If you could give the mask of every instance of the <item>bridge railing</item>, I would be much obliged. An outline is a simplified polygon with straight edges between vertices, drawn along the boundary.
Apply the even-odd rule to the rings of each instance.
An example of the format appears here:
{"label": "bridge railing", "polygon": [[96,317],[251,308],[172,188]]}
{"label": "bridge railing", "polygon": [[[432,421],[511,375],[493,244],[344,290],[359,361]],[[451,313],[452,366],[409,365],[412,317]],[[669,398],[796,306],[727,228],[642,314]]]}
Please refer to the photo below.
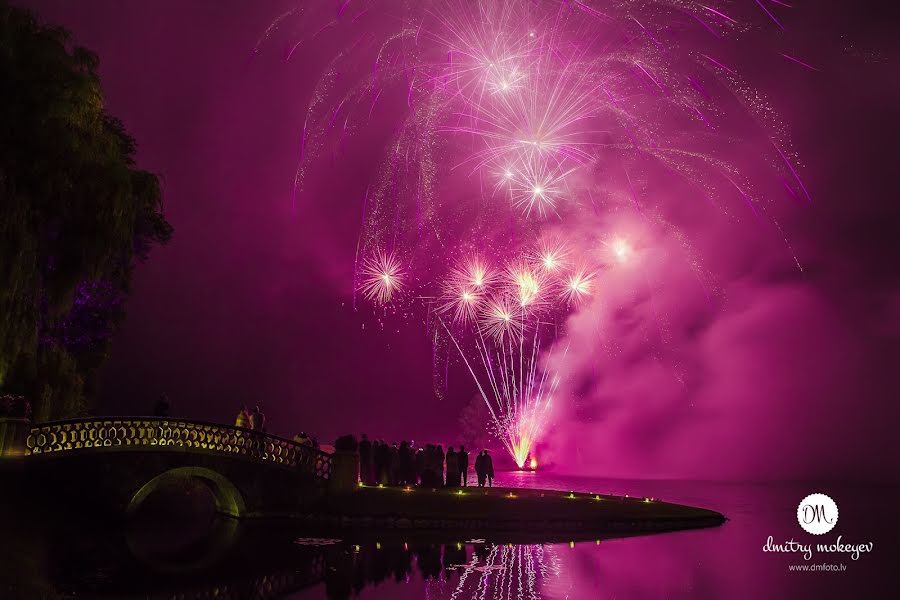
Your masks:
{"label": "bridge railing", "polygon": [[326,480],[330,479],[332,470],[332,456],[317,449],[262,432],[226,425],[197,421],[180,420],[158,417],[134,418],[91,418],[42,423],[33,425],[26,440],[26,455],[44,455],[92,449],[101,451],[134,450],[161,448],[210,453],[234,454],[251,459],[295,468]]}

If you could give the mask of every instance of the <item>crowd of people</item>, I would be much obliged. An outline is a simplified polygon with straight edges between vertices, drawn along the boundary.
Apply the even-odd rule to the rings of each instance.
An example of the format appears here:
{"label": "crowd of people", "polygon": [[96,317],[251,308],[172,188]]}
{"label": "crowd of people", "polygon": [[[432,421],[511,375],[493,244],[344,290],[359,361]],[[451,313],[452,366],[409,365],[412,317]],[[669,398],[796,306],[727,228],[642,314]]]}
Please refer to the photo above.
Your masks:
{"label": "crowd of people", "polygon": [[[358,444],[354,436],[348,435],[338,439],[335,445],[337,449],[358,451],[360,463],[358,480],[365,485],[444,487],[456,487],[469,486],[470,453],[461,445],[457,451],[451,445],[445,453],[442,444],[429,444],[417,448],[412,440],[389,444],[382,440],[371,441],[363,434]],[[242,403],[235,420],[235,427],[266,432],[266,417],[257,404],[251,412]],[[493,460],[486,448],[476,455],[473,466],[479,487],[492,486],[494,475]],[[292,438],[295,443],[318,448],[319,442],[305,432],[300,432]]]}
{"label": "crowd of people", "polygon": [[[358,449],[360,460],[360,482],[366,485],[384,485],[436,487],[454,487],[467,486],[470,462],[470,455],[463,445],[456,451],[451,445],[445,453],[442,444],[429,444],[417,448],[412,441],[389,444],[381,440],[370,441],[363,433]],[[493,460],[486,449],[476,456],[474,466],[479,486],[491,486],[494,476]]]}

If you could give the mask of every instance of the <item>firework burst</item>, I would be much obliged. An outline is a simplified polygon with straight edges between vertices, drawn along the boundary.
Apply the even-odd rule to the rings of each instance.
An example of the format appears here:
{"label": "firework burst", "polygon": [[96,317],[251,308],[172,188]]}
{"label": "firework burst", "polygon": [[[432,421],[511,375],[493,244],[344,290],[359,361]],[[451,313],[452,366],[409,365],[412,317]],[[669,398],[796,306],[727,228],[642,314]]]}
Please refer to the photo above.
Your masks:
{"label": "firework burst", "polygon": [[587,299],[592,294],[595,274],[583,268],[580,268],[567,275],[561,292],[561,296],[566,303],[570,305],[579,305]]}
{"label": "firework burst", "polygon": [[[571,1],[426,0],[406,4],[406,12],[386,29],[380,20],[360,34],[360,23],[390,11],[371,10],[379,0],[343,4],[338,17],[325,9],[311,39],[346,30],[356,40],[341,47],[314,88],[304,121],[294,192],[300,191],[316,157],[330,156],[338,164],[350,133],[363,130],[381,113],[397,123],[389,143],[378,151],[383,159],[363,198],[362,261],[357,263],[358,290],[377,306],[396,301],[412,271],[418,283],[434,280],[435,316],[452,323],[453,341],[492,410],[494,425],[518,464],[541,433],[557,378],[539,366],[556,345],[558,305],[580,311],[595,296],[600,274],[611,268],[635,269],[651,257],[652,236],[631,238],[602,231],[585,240],[586,225],[610,226],[614,212],[663,230],[669,210],[652,192],[673,184],[731,216],[777,225],[760,199],[771,186],[809,200],[783,125],[761,94],[740,77],[736,56],[722,57],[726,44],[711,43],[752,29],[729,1],[637,0]],[[767,150],[751,162],[732,148],[751,146],[731,143],[751,128]],[[552,227],[567,244],[539,244],[536,250],[522,252],[523,240],[540,239]],[[463,258],[445,274],[445,266],[462,243],[491,252]],[[690,254],[690,263],[700,280],[707,278],[701,259]],[[263,36],[268,39],[293,12],[284,14]],[[387,247],[403,254],[403,265],[393,253],[366,250]],[[672,234],[691,248],[685,232]],[[403,99],[391,112],[384,104]]]}
{"label": "firework burst", "polygon": [[523,313],[520,303],[507,294],[499,294],[491,297],[486,301],[484,309],[479,316],[479,330],[484,335],[498,339],[521,336],[524,328]]}
{"label": "firework burst", "polygon": [[382,305],[389,303],[402,288],[405,275],[400,262],[392,253],[388,253],[378,250],[364,262],[361,274],[362,278],[359,290],[371,301],[377,304]]}

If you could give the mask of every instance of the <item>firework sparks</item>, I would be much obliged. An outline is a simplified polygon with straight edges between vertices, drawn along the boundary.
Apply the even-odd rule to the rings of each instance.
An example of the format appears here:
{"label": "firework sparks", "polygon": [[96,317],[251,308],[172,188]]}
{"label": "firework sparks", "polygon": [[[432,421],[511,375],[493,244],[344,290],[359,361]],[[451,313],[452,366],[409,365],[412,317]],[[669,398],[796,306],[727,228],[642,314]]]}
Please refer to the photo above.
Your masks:
{"label": "firework sparks", "polygon": [[458,323],[466,323],[475,320],[477,316],[477,311],[482,299],[482,293],[477,289],[463,287],[459,287],[450,283],[445,288],[444,302],[439,308],[442,313],[452,312],[454,321]]}
{"label": "firework sparks", "polygon": [[612,256],[615,261],[620,264],[624,264],[630,261],[633,256],[634,251],[630,243],[623,238],[617,237],[608,244],[609,249]]}
{"label": "firework sparks", "polygon": [[593,286],[594,273],[587,271],[583,269],[579,269],[567,275],[561,295],[567,304],[574,305],[578,305],[591,295]]}
{"label": "firework sparks", "polygon": [[519,304],[510,300],[507,295],[497,295],[488,299],[484,310],[480,316],[480,330],[485,335],[500,339],[507,336],[519,336],[523,330],[522,310]]}
{"label": "firework sparks", "polygon": [[519,305],[523,309],[533,309],[541,306],[545,299],[544,293],[547,286],[547,280],[541,271],[534,268],[525,259],[508,265],[506,269],[507,286],[510,291],[514,293]]}
{"label": "firework sparks", "polygon": [[[749,117],[763,132],[770,150],[762,157],[792,195],[809,198],[784,129],[758,90],[740,79],[740,58],[709,49],[702,40],[735,34],[748,26],[726,1],[706,0],[702,4],[668,0],[608,0],[600,10],[584,2],[438,0],[427,8],[411,2],[400,27],[379,38],[375,32],[340,50],[313,91],[304,122],[295,193],[317,157],[343,145],[348,131],[365,129],[377,104],[403,97],[397,128],[363,206],[362,248],[403,248],[403,266],[394,254],[377,251],[361,263],[358,290],[377,306],[396,300],[414,263],[417,281],[436,278],[436,318],[453,322],[454,341],[492,411],[495,427],[520,466],[543,430],[556,376],[541,369],[557,338],[557,305],[581,311],[596,294],[599,274],[611,267],[634,269],[653,256],[643,250],[654,238],[629,239],[602,233],[604,243],[578,243],[589,218],[605,224],[613,210],[626,210],[655,225],[664,212],[640,191],[656,189],[672,175],[709,198],[724,197],[722,177],[736,187],[761,223],[767,218],[743,173],[752,171],[726,152],[721,141],[732,139],[731,125]],[[449,255],[474,230],[465,243],[491,252],[462,259],[446,273],[428,273],[432,265],[453,262]],[[349,19],[323,25],[317,36],[381,12],[366,7]],[[685,23],[678,48],[665,48],[662,42],[672,22]],[[549,220],[566,244],[546,243],[530,250],[522,240],[546,239]],[[451,178],[462,187],[445,194],[438,184]],[[782,52],[782,57],[810,70],[814,65]],[[594,191],[610,199],[609,211],[594,201]],[[758,7],[780,27],[772,12],[757,0]],[[616,172],[624,172],[628,186],[616,181]],[[692,269],[703,271],[699,259],[691,259]]]}
{"label": "firework sparks", "polygon": [[379,250],[365,261],[363,265],[360,289],[369,300],[381,305],[389,303],[397,292],[401,291],[405,274],[398,259],[392,254]]}

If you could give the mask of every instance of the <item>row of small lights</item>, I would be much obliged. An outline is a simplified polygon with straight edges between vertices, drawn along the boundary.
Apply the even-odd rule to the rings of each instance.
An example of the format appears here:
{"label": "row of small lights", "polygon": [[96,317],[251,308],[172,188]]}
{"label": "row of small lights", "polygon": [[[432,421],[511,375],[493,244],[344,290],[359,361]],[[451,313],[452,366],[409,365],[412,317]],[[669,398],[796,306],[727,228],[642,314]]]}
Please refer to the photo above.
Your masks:
{"label": "row of small lights", "polygon": [[[593,496],[594,500],[598,501],[602,500],[601,495],[592,493],[577,495],[574,491],[570,491],[566,498],[573,499],[581,497],[588,497]],[[658,500],[658,498],[645,497],[641,499],[645,503],[649,503]],[[403,489],[404,492],[410,492],[414,491],[414,487],[406,486]],[[357,485],[362,488],[367,487],[377,487],[376,486],[366,486],[361,480]],[[512,492],[508,492],[507,497],[512,498],[518,497]],[[465,495],[461,489],[456,492],[456,495],[461,496]],[[377,488],[381,489],[385,488],[385,484],[378,484]],[[437,488],[431,488],[432,492],[437,492]],[[483,495],[488,495],[489,491],[485,490]],[[629,494],[625,494],[623,498],[629,498]],[[541,493],[540,497],[545,497],[545,493]]]}
{"label": "row of small lights", "polygon": [[[409,546],[408,542],[403,542],[403,547],[404,551],[409,551]],[[576,542],[570,540],[569,545],[570,549],[575,549]],[[456,544],[457,550],[463,550],[463,543],[457,542]],[[375,547],[379,552],[382,548],[381,542],[376,542]],[[358,553],[361,551],[361,546],[357,544],[354,547],[354,551]],[[599,546],[601,539],[595,540],[595,545]],[[506,545],[510,548],[514,546],[510,543]]]}

